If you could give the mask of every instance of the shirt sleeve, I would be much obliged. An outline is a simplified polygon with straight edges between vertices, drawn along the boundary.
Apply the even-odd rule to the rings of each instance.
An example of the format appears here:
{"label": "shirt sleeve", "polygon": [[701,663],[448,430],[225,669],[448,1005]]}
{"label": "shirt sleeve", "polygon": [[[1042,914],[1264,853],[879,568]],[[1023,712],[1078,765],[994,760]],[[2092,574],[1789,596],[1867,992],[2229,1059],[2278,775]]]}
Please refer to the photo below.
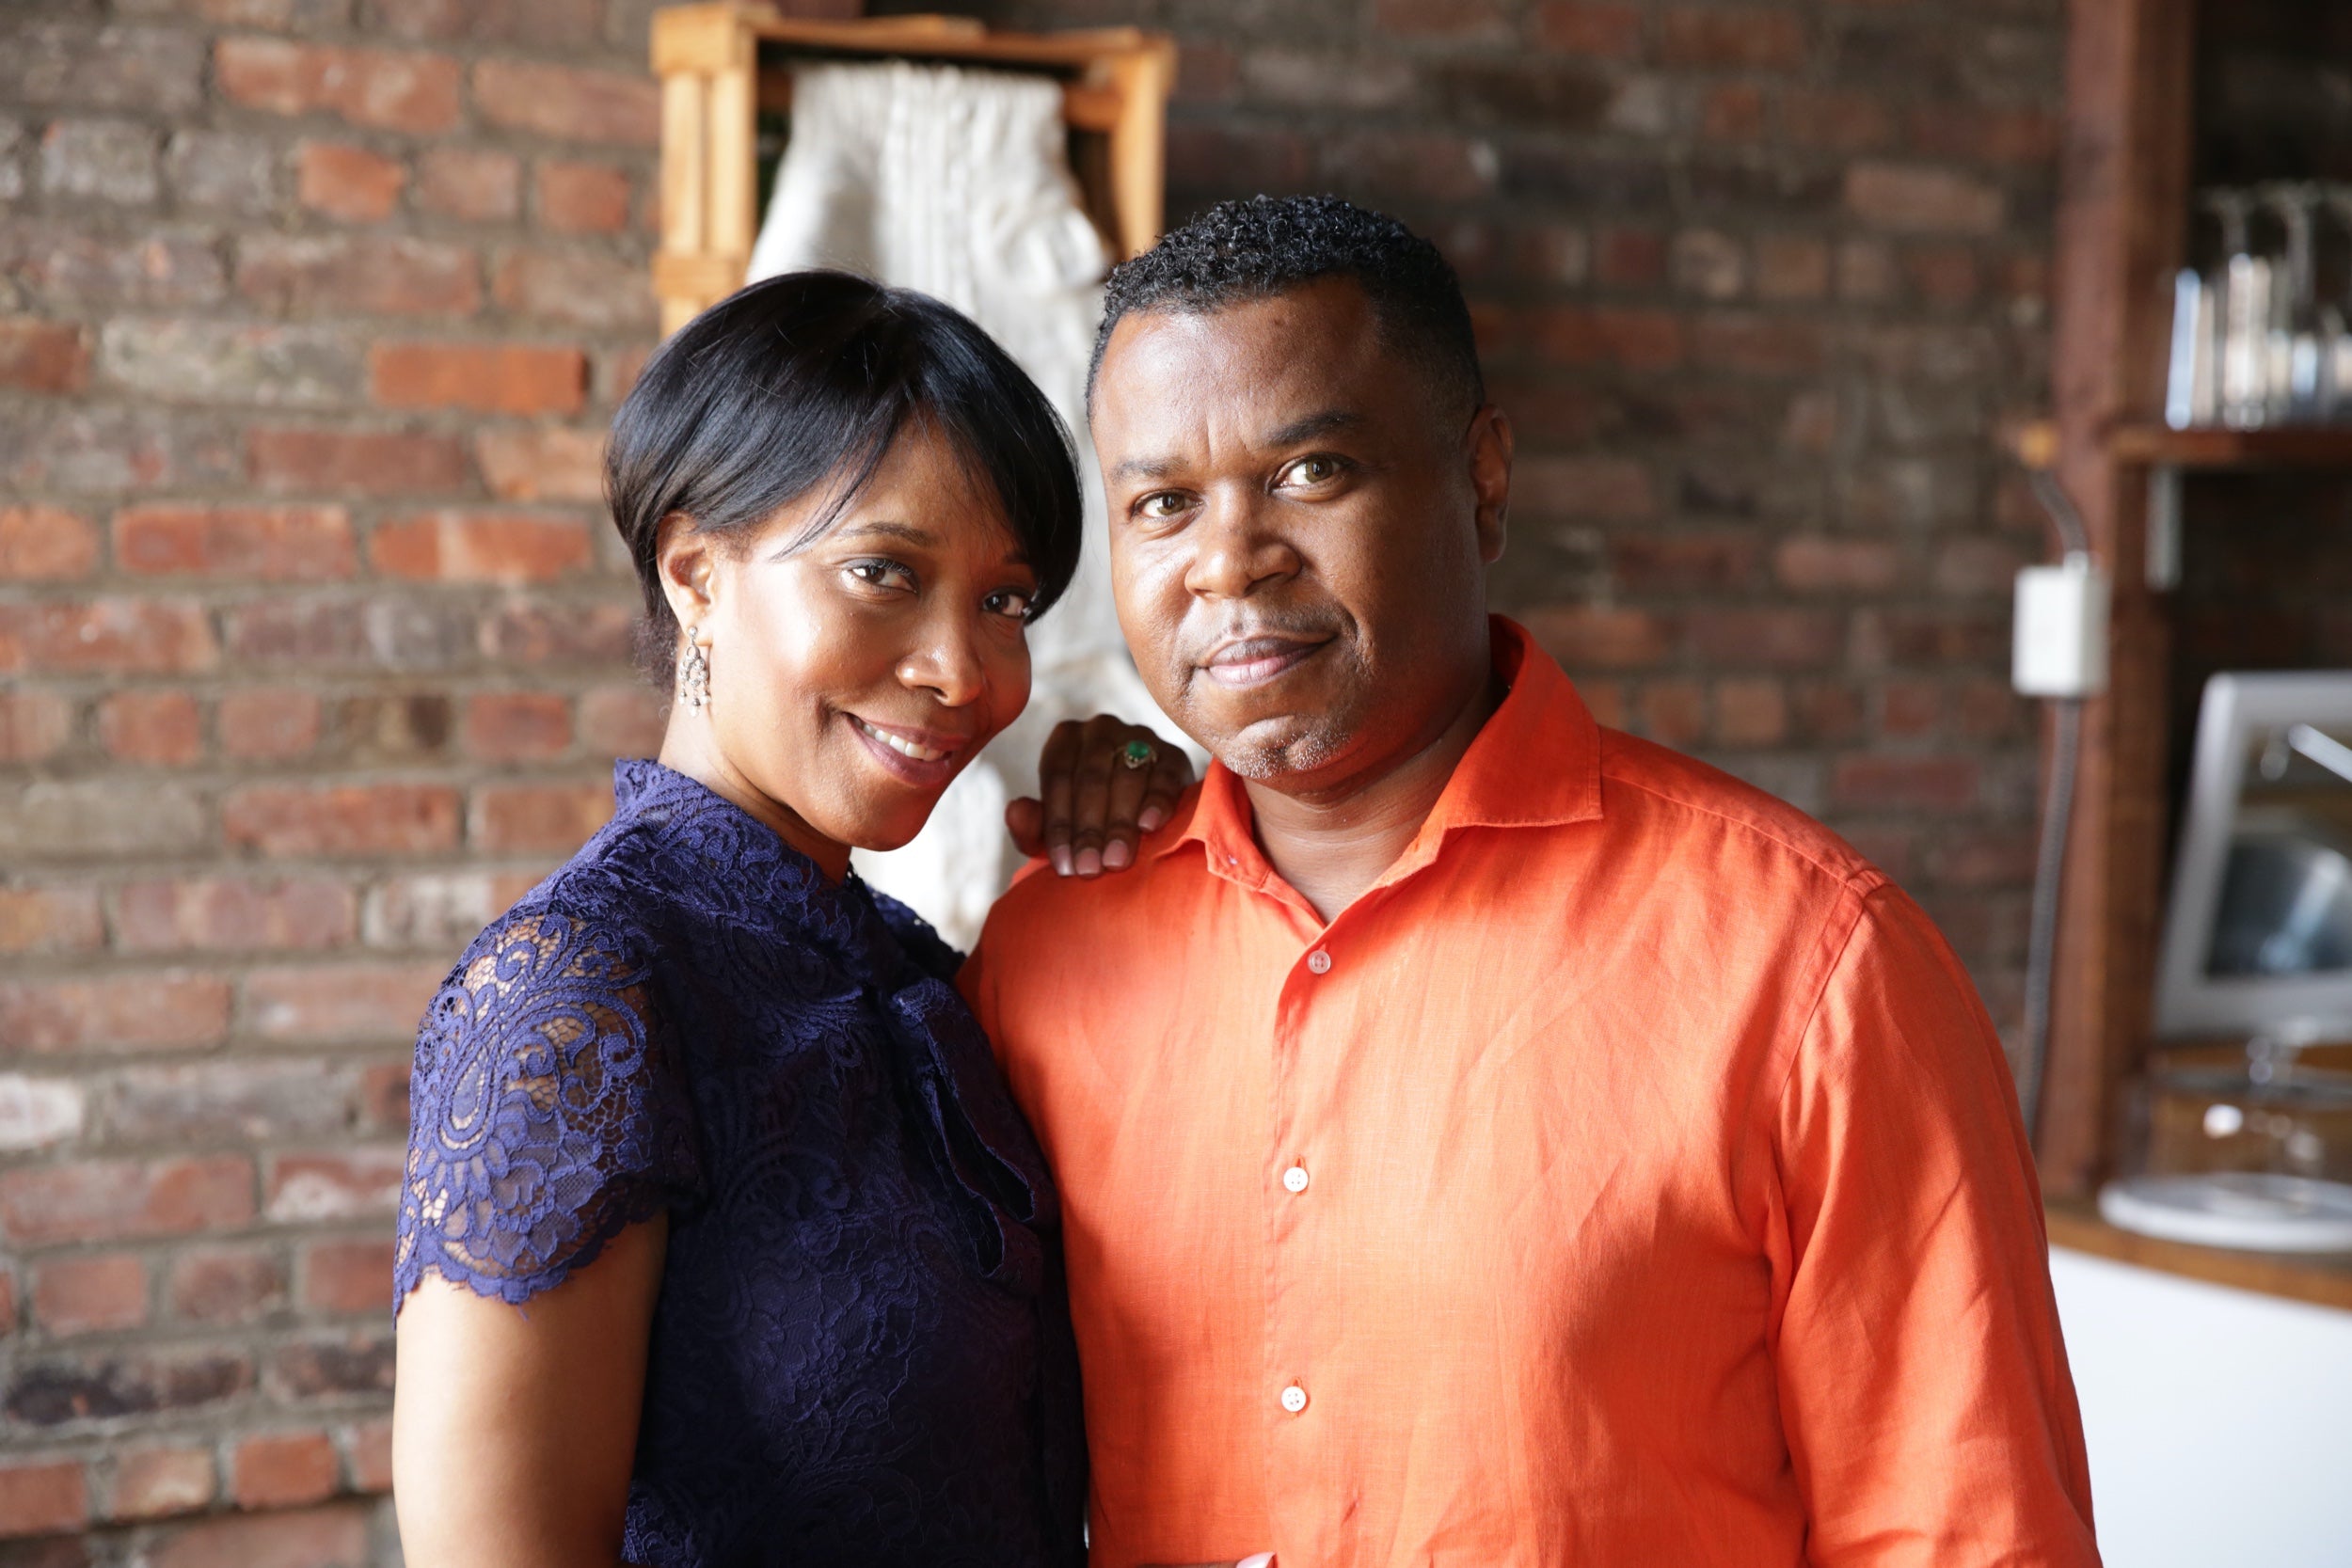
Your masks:
{"label": "shirt sleeve", "polygon": [[1870,894],[1799,1043],[1776,1112],[1777,1197],[1775,1356],[1786,1430],[1810,1521],[1808,1557],[1815,1564],[2097,1564],[2081,1424],[2057,1320],[2038,1186],[2008,1066],[1974,988],[1923,912],[1895,888]]}
{"label": "shirt sleeve", "polygon": [[649,972],[628,941],[602,925],[545,909],[505,916],[479,937],[430,1005],[417,1041],[412,1080],[412,1113],[395,1257],[395,1303],[403,1302],[428,1270],[482,1294],[518,1304],[585,1266],[619,1229],[698,1195],[700,1183],[691,1101],[675,1046],[653,1007]]}

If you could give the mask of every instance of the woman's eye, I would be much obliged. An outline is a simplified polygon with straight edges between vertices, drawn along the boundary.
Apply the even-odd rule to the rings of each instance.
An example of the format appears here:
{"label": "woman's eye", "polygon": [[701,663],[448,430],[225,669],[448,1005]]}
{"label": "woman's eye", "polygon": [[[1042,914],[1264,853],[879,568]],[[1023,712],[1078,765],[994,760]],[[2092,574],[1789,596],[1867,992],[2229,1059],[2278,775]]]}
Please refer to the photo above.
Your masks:
{"label": "woman's eye", "polygon": [[989,612],[1025,622],[1032,612],[1034,595],[1022,590],[1007,589],[991,593],[984,601],[984,607]]}
{"label": "woman's eye", "polygon": [[913,587],[913,574],[898,562],[883,560],[852,562],[844,569],[860,582],[868,586],[885,588],[899,585]]}
{"label": "woman's eye", "polygon": [[1340,474],[1342,466],[1338,459],[1326,455],[1311,455],[1295,461],[1284,469],[1280,478],[1282,483],[1313,485],[1327,482]]}

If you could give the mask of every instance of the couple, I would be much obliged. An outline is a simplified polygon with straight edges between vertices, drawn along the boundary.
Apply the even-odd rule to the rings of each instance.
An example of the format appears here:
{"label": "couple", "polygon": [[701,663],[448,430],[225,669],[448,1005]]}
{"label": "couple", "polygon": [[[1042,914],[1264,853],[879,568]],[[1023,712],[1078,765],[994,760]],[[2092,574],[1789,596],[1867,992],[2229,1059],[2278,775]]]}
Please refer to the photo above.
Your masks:
{"label": "couple", "polygon": [[1721,773],[1595,724],[1558,666],[1484,600],[1503,540],[1513,438],[1484,391],[1466,307],[1442,258],[1394,222],[1326,198],[1218,207],[1112,275],[1090,395],[1120,620],[1152,695],[1217,760],[1202,782],[1122,725],[1066,728],[1012,826],[1053,862],[1005,895],[968,961],[847,872],[850,847],[906,842],[954,774],[1025,700],[1023,628],[1069,579],[1078,550],[1078,484],[1048,405],[983,334],[940,305],[835,275],[798,274],[746,290],[689,325],[655,358],[614,425],[610,485],[676,694],[660,761],[620,764],[614,821],[471,946],[424,1021],[402,1223],[395,1473],[410,1564],[1054,1564],[1102,1563],[1472,1564],[2095,1563],[2081,1434],[2054,1314],[2033,1173],[1999,1046],[1965,976],[1916,906],[1826,830]]}

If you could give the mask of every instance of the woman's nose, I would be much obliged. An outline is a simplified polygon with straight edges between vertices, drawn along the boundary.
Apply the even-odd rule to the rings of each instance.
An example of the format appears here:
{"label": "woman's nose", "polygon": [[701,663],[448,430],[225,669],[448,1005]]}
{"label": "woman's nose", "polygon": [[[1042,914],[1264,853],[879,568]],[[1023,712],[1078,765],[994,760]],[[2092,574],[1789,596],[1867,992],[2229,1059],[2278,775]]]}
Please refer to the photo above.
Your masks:
{"label": "woman's nose", "polygon": [[941,625],[900,661],[897,673],[902,683],[912,689],[929,691],[947,707],[961,707],[977,700],[987,688],[987,673],[973,628],[955,625]]}

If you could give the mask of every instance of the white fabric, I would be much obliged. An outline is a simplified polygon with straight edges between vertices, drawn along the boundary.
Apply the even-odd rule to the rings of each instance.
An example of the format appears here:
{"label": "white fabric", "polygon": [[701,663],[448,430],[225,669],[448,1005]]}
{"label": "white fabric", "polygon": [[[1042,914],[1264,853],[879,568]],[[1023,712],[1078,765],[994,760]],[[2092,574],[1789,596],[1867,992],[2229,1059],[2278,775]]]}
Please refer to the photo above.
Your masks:
{"label": "white fabric", "polygon": [[796,68],[789,135],[746,281],[813,267],[835,267],[933,295],[965,312],[1000,341],[1054,404],[1074,436],[1086,500],[1086,542],[1078,575],[1064,597],[1030,632],[1034,688],[1027,711],[960,775],[916,840],[896,852],[855,854],[861,876],[928,917],[948,940],[968,949],[989,907],[1018,864],[1001,818],[1008,799],[1036,792],[1036,755],[1055,722],[1106,711],[1176,736],[1136,673],[1118,625],[1109,587],[1103,499],[1084,415],[1084,385],[1108,259],[1068,167],[1060,87],[1048,78],[895,62]]}

